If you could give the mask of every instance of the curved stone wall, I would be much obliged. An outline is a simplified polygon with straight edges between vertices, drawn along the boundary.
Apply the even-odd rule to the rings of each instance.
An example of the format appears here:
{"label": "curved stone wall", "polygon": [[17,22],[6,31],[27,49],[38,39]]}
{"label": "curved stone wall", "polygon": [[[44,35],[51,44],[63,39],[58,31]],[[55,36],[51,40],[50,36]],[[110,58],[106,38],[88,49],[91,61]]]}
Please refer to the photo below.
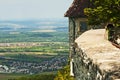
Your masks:
{"label": "curved stone wall", "polygon": [[72,57],[74,61],[74,70],[73,70],[75,78],[77,79],[75,80],[120,80],[120,49],[119,49],[114,46],[108,41],[104,38],[104,34],[105,30],[103,29],[100,29],[96,30],[90,30],[84,33],[79,37],[75,40],[75,44],[74,46],[75,50],[74,54],[75,53]]}

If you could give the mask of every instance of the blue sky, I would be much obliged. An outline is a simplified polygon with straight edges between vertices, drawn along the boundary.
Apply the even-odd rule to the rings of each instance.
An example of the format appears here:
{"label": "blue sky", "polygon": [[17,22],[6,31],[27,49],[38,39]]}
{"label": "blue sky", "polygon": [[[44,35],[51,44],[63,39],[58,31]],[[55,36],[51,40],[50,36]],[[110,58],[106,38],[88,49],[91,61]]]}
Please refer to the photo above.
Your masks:
{"label": "blue sky", "polygon": [[26,19],[33,19],[48,18],[63,18],[64,14],[69,7],[73,1],[74,0],[0,0],[0,20],[14,20],[19,19],[17,20]]}

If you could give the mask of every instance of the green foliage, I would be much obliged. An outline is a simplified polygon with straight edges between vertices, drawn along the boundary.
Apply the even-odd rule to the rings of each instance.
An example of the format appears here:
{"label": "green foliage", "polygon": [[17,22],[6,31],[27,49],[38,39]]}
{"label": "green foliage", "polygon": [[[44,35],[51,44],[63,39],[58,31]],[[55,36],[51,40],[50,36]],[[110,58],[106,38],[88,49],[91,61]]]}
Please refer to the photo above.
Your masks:
{"label": "green foliage", "polygon": [[7,73],[9,74],[5,73],[0,73],[0,80],[15,80],[17,78],[24,76],[29,76],[26,74],[13,74],[15,73],[11,74]]}
{"label": "green foliage", "polygon": [[49,32],[43,33],[44,32],[39,33],[35,32],[37,33],[30,32],[26,32],[22,33],[22,32],[18,34],[11,34],[8,32],[0,32],[0,41],[1,43],[5,43],[20,42],[68,42],[68,33],[66,32],[51,32],[47,33]]}
{"label": "green foliage", "polygon": [[41,74],[43,75],[38,75],[26,77],[22,77],[16,80],[53,80],[55,76],[55,74],[43,74],[45,75]]}
{"label": "green foliage", "polygon": [[38,55],[28,54],[30,55],[24,54],[5,54],[7,55],[3,55],[7,58],[7,57],[11,58],[11,60],[19,61],[30,62],[38,62],[39,63],[46,60],[50,60],[50,59],[54,58],[54,56],[48,55],[47,54],[44,58],[44,55]]}
{"label": "green foliage", "polygon": [[54,80],[74,80],[74,77],[71,77],[70,74],[70,66],[68,65],[66,66],[62,69],[58,71],[57,75]]}
{"label": "green foliage", "polygon": [[8,79],[11,80],[53,80],[54,79],[56,75],[54,74],[40,74],[38,75],[33,75],[29,76],[21,77],[17,79]]}
{"label": "green foliage", "polygon": [[[97,25],[103,23],[110,23],[108,22],[115,24],[120,24],[120,14],[119,16],[120,12],[120,0],[95,0],[94,2],[94,6],[96,7],[92,8],[85,8],[84,11],[87,16],[88,16],[88,21],[89,19],[88,23],[91,25]],[[93,1],[92,2],[93,4]]]}
{"label": "green foliage", "polygon": [[[56,55],[40,54],[5,54],[3,57],[5,58],[1,59],[0,60],[1,64],[5,64],[6,62],[6,66],[8,64],[10,60],[13,61],[11,60],[16,61],[29,62],[39,63],[44,61],[48,61],[54,58],[58,58],[64,56],[66,56],[67,59],[67,56],[65,55],[60,54]],[[64,65],[66,64],[64,63],[63,63]],[[7,60],[7,58],[8,58],[8,59]]]}
{"label": "green foliage", "polygon": [[[29,44],[27,44],[27,43],[22,46],[15,46],[18,44],[24,44],[22,43],[18,43],[12,44],[6,43],[10,45],[11,46],[5,47],[6,46],[0,47],[0,52],[4,52],[15,53],[21,53],[25,52],[25,53],[29,52],[36,53],[46,53],[44,54],[48,53],[59,54],[59,53],[64,54],[65,52],[65,54],[69,52],[68,47],[69,49],[68,42],[39,42],[39,45],[28,46],[31,45]],[[32,44],[36,43],[34,42],[32,43],[31,44]]]}

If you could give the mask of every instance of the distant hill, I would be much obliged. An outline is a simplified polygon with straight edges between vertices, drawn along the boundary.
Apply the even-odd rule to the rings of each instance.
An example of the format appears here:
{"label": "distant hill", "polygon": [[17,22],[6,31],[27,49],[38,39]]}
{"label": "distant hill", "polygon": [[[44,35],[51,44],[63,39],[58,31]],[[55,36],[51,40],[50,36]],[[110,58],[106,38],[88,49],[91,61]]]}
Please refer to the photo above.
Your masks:
{"label": "distant hill", "polygon": [[[26,32],[30,32],[34,30],[52,30],[61,31],[65,31],[66,30],[67,32],[67,20],[65,19],[42,19],[40,20],[36,20],[30,21],[32,20],[28,21],[30,20],[26,21],[0,21],[0,31],[11,32],[11,31]],[[58,30],[61,29],[63,30]]]}

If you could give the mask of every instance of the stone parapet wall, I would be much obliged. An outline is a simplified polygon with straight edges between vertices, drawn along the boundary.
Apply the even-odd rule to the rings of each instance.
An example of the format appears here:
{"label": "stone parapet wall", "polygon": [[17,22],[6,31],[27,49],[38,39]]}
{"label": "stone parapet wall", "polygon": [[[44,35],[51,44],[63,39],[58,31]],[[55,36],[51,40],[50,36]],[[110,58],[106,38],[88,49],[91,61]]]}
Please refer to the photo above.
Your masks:
{"label": "stone parapet wall", "polygon": [[119,49],[114,46],[108,41],[105,39],[104,38],[104,34],[105,30],[104,29],[100,29],[98,30],[90,30],[84,33],[79,37],[75,40],[75,46],[74,44],[75,49],[75,53],[72,57],[74,61],[74,73],[76,80],[120,80],[120,49]]}
{"label": "stone parapet wall", "polygon": [[74,60],[74,73],[76,80],[120,80],[120,71],[112,72],[108,72],[104,71],[99,68],[99,65],[96,64],[92,62],[92,58],[91,60],[88,56],[87,58],[86,52],[85,54],[80,48],[76,48],[76,53],[73,58]]}

